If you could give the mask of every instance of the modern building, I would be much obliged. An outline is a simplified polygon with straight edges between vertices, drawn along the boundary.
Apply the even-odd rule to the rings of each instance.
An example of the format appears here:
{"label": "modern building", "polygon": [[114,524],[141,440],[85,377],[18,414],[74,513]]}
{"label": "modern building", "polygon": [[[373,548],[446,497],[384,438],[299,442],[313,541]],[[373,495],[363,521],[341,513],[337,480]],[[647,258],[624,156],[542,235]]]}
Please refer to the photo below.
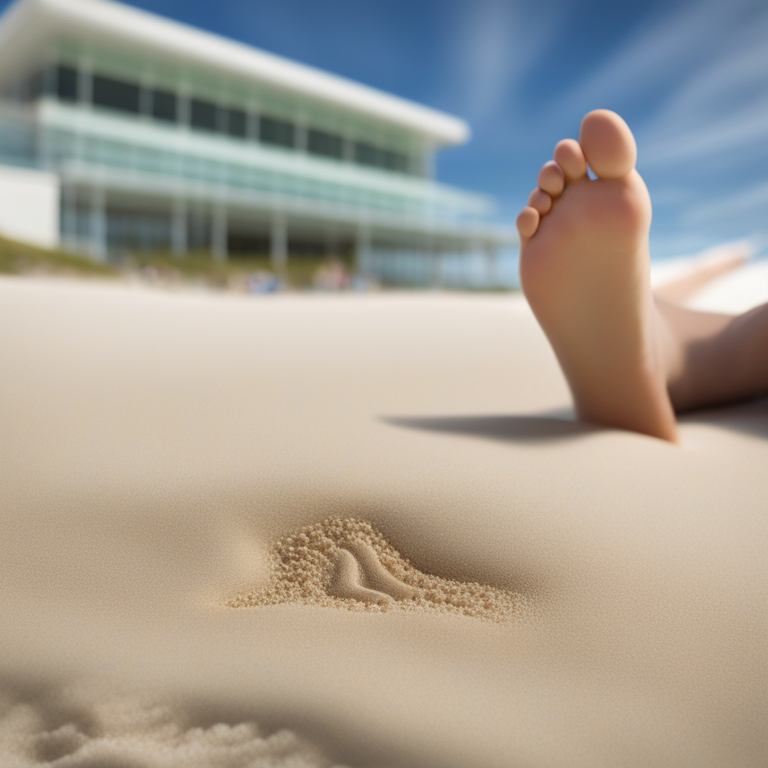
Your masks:
{"label": "modern building", "polygon": [[170,251],[178,255],[204,251],[217,261],[249,254],[268,254],[276,271],[303,254],[343,254],[355,259],[359,270],[398,284],[440,281],[440,265],[448,258],[486,256],[491,270],[497,249],[516,242],[514,232],[497,224],[493,199],[437,183],[433,177],[435,152],[468,140],[468,126],[457,118],[253,48],[109,0],[19,0],[0,18],[0,165],[0,210],[23,176],[29,194],[13,204],[27,213],[0,216],[0,230],[87,253],[97,260],[115,260],[139,250]]}

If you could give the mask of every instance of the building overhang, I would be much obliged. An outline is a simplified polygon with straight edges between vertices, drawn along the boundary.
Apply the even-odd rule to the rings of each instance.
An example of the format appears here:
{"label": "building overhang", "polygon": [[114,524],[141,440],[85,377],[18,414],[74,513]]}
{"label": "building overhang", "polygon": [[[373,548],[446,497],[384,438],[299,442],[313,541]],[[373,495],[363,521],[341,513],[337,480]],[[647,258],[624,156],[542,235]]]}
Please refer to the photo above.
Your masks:
{"label": "building overhang", "polygon": [[469,128],[463,120],[349,80],[141,10],[107,0],[18,0],[0,19],[0,67],[11,70],[14,64],[61,35],[70,35],[79,39],[96,41],[101,45],[112,43],[154,56],[169,57],[184,64],[203,68],[275,88],[390,124],[415,133],[434,145],[455,145],[463,143],[469,138]]}
{"label": "building overhang", "polygon": [[416,237],[428,240],[436,246],[451,244],[463,247],[476,242],[491,247],[504,247],[518,245],[519,239],[515,229],[505,226],[486,223],[453,222],[414,216],[410,217],[389,215],[343,205],[308,201],[281,194],[237,190],[205,183],[182,183],[177,180],[159,178],[143,172],[111,169],[80,162],[71,162],[61,169],[61,183],[68,187],[98,188],[109,195],[122,194],[140,199],[146,204],[153,199],[160,203],[180,199],[209,208],[218,206],[251,218],[256,214],[271,215],[277,212],[298,224],[334,225],[341,230],[354,231],[362,227],[381,237]]}

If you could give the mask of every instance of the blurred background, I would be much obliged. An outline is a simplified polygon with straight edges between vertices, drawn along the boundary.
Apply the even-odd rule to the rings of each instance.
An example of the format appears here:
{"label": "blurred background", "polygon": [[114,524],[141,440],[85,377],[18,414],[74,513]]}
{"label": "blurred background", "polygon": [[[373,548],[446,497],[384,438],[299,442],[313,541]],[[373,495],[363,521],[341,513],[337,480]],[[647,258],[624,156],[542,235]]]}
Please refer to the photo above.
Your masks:
{"label": "blurred background", "polygon": [[327,1],[297,0],[206,3],[178,0],[133,3],[466,118],[473,132],[469,144],[440,154],[437,177],[449,183],[489,193],[500,202],[500,216],[511,224],[526,200],[539,168],[560,137],[577,137],[581,115],[594,108],[611,108],[627,119],[639,142],[639,166],[654,199],[653,254],[660,256],[680,255],[735,238],[752,237],[764,251],[768,234],[768,5],[762,0],[623,0],[414,0]]}
{"label": "blurred background", "polygon": [[[271,70],[272,62],[237,61],[237,51],[212,50],[193,59],[194,41],[170,39],[147,16],[132,37],[120,17],[98,18],[99,0],[0,0],[5,35],[0,34],[0,83],[6,111],[0,160],[19,168],[47,171],[59,178],[59,246],[105,267],[129,263],[157,271],[182,259],[187,270],[206,262],[231,281],[233,268],[254,292],[289,284],[329,287],[397,285],[508,289],[517,285],[514,220],[558,139],[577,136],[581,115],[598,106],[615,110],[626,119],[638,139],[640,169],[655,205],[651,249],[655,260],[691,254],[730,240],[748,238],[758,256],[768,250],[768,5],[762,0],[716,0],[623,2],[551,0],[368,0],[248,0],[136,0],[129,5],[378,90],[378,94],[316,79],[310,70]],[[29,5],[23,35],[7,22]]]}

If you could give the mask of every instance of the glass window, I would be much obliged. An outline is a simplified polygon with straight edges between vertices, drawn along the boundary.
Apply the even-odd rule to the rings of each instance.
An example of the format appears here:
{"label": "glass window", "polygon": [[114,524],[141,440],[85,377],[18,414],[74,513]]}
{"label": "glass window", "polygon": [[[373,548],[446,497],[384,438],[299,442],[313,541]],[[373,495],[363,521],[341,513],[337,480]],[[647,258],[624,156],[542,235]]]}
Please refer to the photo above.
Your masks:
{"label": "glass window", "polygon": [[354,157],[356,162],[362,165],[379,168],[392,171],[404,173],[408,173],[409,163],[408,158],[405,154],[383,149],[364,143],[357,142],[354,148]]}
{"label": "glass window", "polygon": [[263,116],[260,119],[259,132],[260,140],[264,143],[278,146],[294,148],[295,144],[295,127],[292,123],[274,118]]}
{"label": "glass window", "polygon": [[315,129],[309,129],[307,135],[307,148],[310,153],[326,157],[341,158],[343,155],[343,139],[339,136],[331,134]]}
{"label": "glass window", "polygon": [[75,68],[67,66],[56,66],[55,91],[58,98],[64,101],[77,101],[79,96],[78,81],[78,73]]}
{"label": "glass window", "polygon": [[401,153],[395,153],[395,170],[407,174],[412,172],[411,167],[411,161],[409,156],[405,154]]}
{"label": "glass window", "polygon": [[245,138],[247,134],[247,115],[243,110],[235,109],[225,109],[227,132],[232,136],[239,138]]}
{"label": "glass window", "polygon": [[214,132],[218,130],[217,119],[217,106],[213,103],[196,99],[192,99],[190,103],[190,120],[192,127],[202,130]]}
{"label": "glass window", "polygon": [[95,106],[130,113],[138,114],[140,110],[140,90],[138,85],[94,74],[92,85],[92,101]]}
{"label": "glass window", "polygon": [[357,142],[354,147],[354,158],[357,163],[364,165],[376,167],[379,165],[378,158],[379,152],[377,148],[368,144]]}
{"label": "glass window", "polygon": [[404,154],[387,150],[381,150],[380,155],[382,162],[382,167],[392,171],[401,172],[407,172],[408,162],[407,158]]}
{"label": "glass window", "polygon": [[157,90],[151,90],[151,114],[155,119],[170,122],[177,122],[177,98],[175,94],[167,91]]}

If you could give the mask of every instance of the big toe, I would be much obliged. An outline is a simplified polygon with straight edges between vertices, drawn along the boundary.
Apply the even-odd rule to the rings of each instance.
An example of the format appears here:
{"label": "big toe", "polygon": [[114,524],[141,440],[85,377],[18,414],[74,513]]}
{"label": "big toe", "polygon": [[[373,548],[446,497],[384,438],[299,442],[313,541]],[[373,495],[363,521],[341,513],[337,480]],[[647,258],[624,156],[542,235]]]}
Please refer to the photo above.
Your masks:
{"label": "big toe", "polygon": [[634,137],[626,122],[617,114],[609,110],[599,109],[588,113],[582,121],[579,138],[587,163],[598,178],[613,179],[625,176],[634,168],[637,157],[637,149]]}

